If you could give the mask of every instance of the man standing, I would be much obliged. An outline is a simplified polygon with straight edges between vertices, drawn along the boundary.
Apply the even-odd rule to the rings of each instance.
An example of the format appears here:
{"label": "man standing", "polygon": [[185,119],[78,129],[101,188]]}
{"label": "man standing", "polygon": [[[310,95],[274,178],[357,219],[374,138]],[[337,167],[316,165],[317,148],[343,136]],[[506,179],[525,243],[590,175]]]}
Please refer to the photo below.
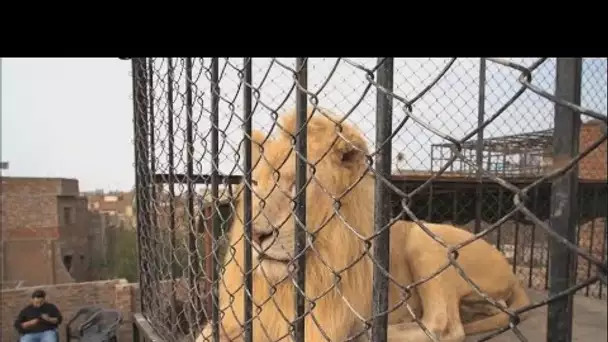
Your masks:
{"label": "man standing", "polygon": [[58,342],[58,335],[57,328],[62,321],[62,317],[60,311],[54,304],[46,302],[46,293],[42,290],[35,290],[32,294],[31,304],[22,309],[15,321],[14,326],[21,335],[20,342]]}

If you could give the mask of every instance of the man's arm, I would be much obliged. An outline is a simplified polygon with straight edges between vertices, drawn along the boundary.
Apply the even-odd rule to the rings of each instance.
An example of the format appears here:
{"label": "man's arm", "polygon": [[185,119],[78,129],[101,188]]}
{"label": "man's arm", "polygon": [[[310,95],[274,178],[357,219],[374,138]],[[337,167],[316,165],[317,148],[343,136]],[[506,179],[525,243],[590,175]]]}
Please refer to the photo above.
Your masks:
{"label": "man's arm", "polygon": [[28,328],[32,326],[37,324],[39,320],[37,318],[29,320],[30,321],[25,321],[25,308],[20,311],[20,312],[14,323],[14,326],[19,333],[21,334],[25,333]]}
{"label": "man's arm", "polygon": [[61,324],[62,320],[63,319],[59,309],[53,304],[49,303],[49,314],[43,316],[44,319],[49,322],[57,325]]}
{"label": "man's arm", "polygon": [[25,319],[24,314],[25,309],[22,309],[19,313],[17,317],[14,322],[14,325],[15,329],[21,333],[23,332],[23,329],[22,324],[24,320]]}
{"label": "man's arm", "polygon": [[21,323],[21,327],[25,329],[29,328],[31,326],[36,325],[39,321],[39,319],[37,318],[35,318],[28,321],[24,321],[26,322]]}

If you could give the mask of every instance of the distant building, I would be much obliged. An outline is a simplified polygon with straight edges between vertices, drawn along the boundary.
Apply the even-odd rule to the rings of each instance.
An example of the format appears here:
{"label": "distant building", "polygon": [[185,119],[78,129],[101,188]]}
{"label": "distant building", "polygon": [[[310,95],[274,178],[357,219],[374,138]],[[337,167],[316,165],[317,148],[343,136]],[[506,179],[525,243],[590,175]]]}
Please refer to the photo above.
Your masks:
{"label": "distant building", "polygon": [[87,207],[89,211],[96,213],[106,214],[110,216],[116,216],[134,224],[134,214],[133,210],[134,196],[134,191],[122,192],[112,192],[106,193],[97,191],[99,192],[87,193],[82,194],[87,198]]}
{"label": "distant building", "polygon": [[79,195],[78,179],[50,178],[2,177],[1,202],[2,237],[0,254],[1,278],[2,282],[22,282],[22,286],[31,286],[45,284],[54,284],[89,280],[90,262],[90,230],[88,224],[87,200]]}

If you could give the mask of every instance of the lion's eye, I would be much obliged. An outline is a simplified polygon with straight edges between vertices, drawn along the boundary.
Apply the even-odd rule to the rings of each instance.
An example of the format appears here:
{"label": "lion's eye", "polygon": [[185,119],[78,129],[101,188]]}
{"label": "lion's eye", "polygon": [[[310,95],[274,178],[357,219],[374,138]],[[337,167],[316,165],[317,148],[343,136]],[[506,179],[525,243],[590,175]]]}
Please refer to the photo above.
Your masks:
{"label": "lion's eye", "polygon": [[251,185],[256,186],[257,186],[258,183],[257,180],[252,179],[251,181]]}

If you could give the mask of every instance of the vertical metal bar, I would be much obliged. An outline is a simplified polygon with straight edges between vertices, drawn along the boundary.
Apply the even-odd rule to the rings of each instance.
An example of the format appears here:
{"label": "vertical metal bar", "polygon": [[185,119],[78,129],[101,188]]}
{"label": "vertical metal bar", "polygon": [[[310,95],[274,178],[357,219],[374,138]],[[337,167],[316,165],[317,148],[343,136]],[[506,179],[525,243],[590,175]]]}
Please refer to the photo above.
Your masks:
{"label": "vertical metal bar", "polygon": [[[517,268],[519,249],[519,238],[520,226],[521,214],[522,213],[518,212],[515,215],[515,227],[514,231],[513,252],[513,257],[512,272],[516,274]],[[525,253],[524,256],[525,258]]]}
{"label": "vertical metal bar", "polygon": [[201,204],[204,204],[200,217],[201,222],[200,224],[204,239],[204,247],[205,255],[208,256],[205,260],[205,273],[207,280],[205,283],[205,310],[206,318],[208,318],[213,309],[213,282],[211,276],[213,273],[214,262],[213,255],[209,257],[209,251],[213,251],[213,245],[212,232],[210,228],[212,224],[211,218],[213,214],[213,207],[206,205],[205,200],[201,198]]}
{"label": "vertical metal bar", "polygon": [[[149,121],[150,149],[150,167],[151,175],[156,175],[156,164],[155,143],[156,139],[155,134],[155,128],[154,87],[154,62],[151,57],[148,62],[148,90],[149,114],[150,112]],[[151,195],[152,199],[156,199],[156,184],[152,180]],[[156,229],[157,227],[156,223],[157,217],[156,212],[152,212],[152,218],[153,228]]]}
{"label": "vertical metal bar", "polygon": [[[497,190],[499,191],[498,196],[498,218],[502,217],[503,212],[504,196],[504,190],[502,186],[498,185],[499,189]],[[502,225],[503,224],[499,225],[495,231],[496,233],[496,248],[502,251],[501,246]]]}
{"label": "vertical metal bar", "polygon": [[[604,236],[602,244],[602,261],[606,264],[608,264],[608,216],[604,216]],[[599,298],[602,299],[603,286],[602,285],[604,284],[599,283],[598,288],[599,286]],[[595,191],[598,191],[597,187]]]}
{"label": "vertical metal bar", "polygon": [[[604,264],[608,264],[608,215],[604,215],[604,232],[601,244],[601,259]],[[599,291],[598,296],[601,300],[603,297],[603,284],[600,282],[598,286]],[[605,193],[603,197],[598,198],[596,202],[601,203],[605,206],[606,204],[606,197]],[[594,190],[595,194],[599,197],[599,189],[594,184]],[[598,213],[597,208],[596,209],[595,213]]]}
{"label": "vertical metal bar", "polygon": [[138,247],[138,256],[141,269],[139,274],[140,296],[140,309],[143,314],[147,314],[146,305],[147,300],[143,297],[149,289],[147,288],[149,271],[148,258],[144,258],[142,252],[144,241],[149,231],[149,190],[150,180],[148,138],[146,85],[145,58],[134,58],[132,61],[133,85],[134,115],[134,159],[136,173],[135,178]]}
{"label": "vertical metal bar", "polygon": [[[176,243],[175,201],[175,167],[174,156],[175,133],[174,126],[174,67],[172,58],[168,58],[168,74],[167,91],[168,113],[168,146],[169,200],[169,226],[170,230],[169,257],[170,263],[169,268],[171,288],[171,321],[174,322],[177,320],[175,285],[175,278],[177,271],[177,264],[175,259]],[[175,325],[171,324],[171,330],[173,334]]]}
{"label": "vertical metal bar", "polygon": [[298,227],[294,246],[294,252],[297,257],[297,263],[295,275],[295,307],[296,307],[294,327],[294,340],[298,342],[305,342],[305,311],[306,307],[305,302],[305,280],[306,268],[305,251],[307,234],[306,223],[306,203],[307,161],[307,93],[306,91],[308,83],[308,61],[306,57],[298,57],[296,60],[297,81],[299,85],[296,94],[296,129],[297,133],[295,146],[296,150],[296,179],[295,216],[295,226]]}
{"label": "vertical metal bar", "polygon": [[244,67],[243,74],[243,109],[243,119],[244,141],[246,145],[243,167],[246,187],[244,187],[244,201],[245,259],[244,261],[245,275],[244,318],[245,328],[244,338],[245,342],[253,342],[252,327],[252,302],[249,295],[252,291],[252,252],[251,248],[252,208],[252,196],[250,187],[251,183],[252,156],[251,149],[254,148],[250,139],[252,132],[252,65],[253,61],[251,57],[242,59]]}
{"label": "vertical metal bar", "polygon": [[[378,89],[377,93],[376,126],[376,143],[377,153],[374,160],[375,170],[375,189],[374,226],[376,237],[373,246],[373,256],[375,260],[373,274],[373,308],[372,338],[373,342],[387,341],[388,307],[388,278],[390,254],[389,248],[390,238],[390,204],[391,193],[389,188],[384,184],[383,179],[390,179],[391,175],[392,151],[392,143],[390,139],[392,132],[392,112],[393,106],[392,97]],[[382,63],[377,71],[377,83],[389,92],[393,91],[393,81],[394,59],[379,57],[377,63]]]}
{"label": "vertical metal bar", "polygon": [[[456,163],[452,162],[450,165],[450,172],[454,172],[454,164]],[[449,159],[451,160],[454,156],[454,154],[453,150],[450,149],[450,154],[448,155],[450,155]]]}
{"label": "vertical metal bar", "polygon": [[[595,187],[590,188],[593,192],[593,201],[591,205],[591,211],[588,216],[591,217],[591,231],[589,235],[589,247],[588,251],[590,255],[593,255],[593,246],[595,242],[595,220],[597,213],[597,203],[599,199],[597,195],[597,188]],[[587,268],[587,279],[591,278],[591,269],[594,267],[589,260],[584,260],[585,264]],[[583,196],[579,196],[582,206],[579,208],[584,211],[586,207],[582,202]],[[589,291],[592,287],[588,285],[584,295],[589,296]],[[580,235],[583,230],[579,227],[578,241],[580,241]],[[599,288],[602,287],[600,282]]]}
{"label": "vertical metal bar", "polygon": [[432,208],[434,193],[434,187],[432,181],[429,185],[429,189],[427,203],[427,221],[432,222],[433,220],[433,206]]}
{"label": "vertical metal bar", "polygon": [[200,313],[200,300],[198,284],[200,273],[199,255],[197,249],[197,234],[195,234],[196,224],[196,216],[194,212],[195,189],[193,164],[194,154],[193,117],[193,86],[192,73],[193,65],[192,58],[186,58],[185,62],[186,72],[186,144],[187,151],[186,170],[187,180],[187,210],[189,223],[188,240],[188,276],[190,284],[190,290],[196,294],[193,307],[195,313]]}
{"label": "vertical metal bar", "polygon": [[487,169],[489,172],[496,171],[492,169],[492,150],[488,151]]}
{"label": "vertical metal bar", "polygon": [[[151,201],[156,202],[157,198],[156,187],[157,183],[153,180],[156,173],[156,156],[155,145],[156,141],[155,128],[155,110],[154,105],[155,101],[154,90],[154,62],[151,57],[148,61],[148,86],[149,118],[150,153],[150,170],[152,177],[150,189],[151,193],[150,197]],[[159,253],[159,249],[157,244],[158,234],[158,227],[157,210],[150,210],[151,222],[150,233],[153,237],[150,242],[150,249],[152,250],[154,257],[154,261],[163,260]],[[149,276],[154,283],[154,293],[158,293],[158,287],[160,283],[160,276],[158,268],[154,268],[155,272]],[[156,307],[160,307],[161,296],[156,296],[152,299],[156,303]]]}
{"label": "vertical metal bar", "polygon": [[[532,223],[531,231],[530,246],[530,257],[528,277],[528,287],[532,287],[533,271],[535,266],[534,262],[535,240],[536,224]],[[538,214],[539,192],[539,188],[538,186],[533,189],[533,212]],[[542,261],[542,255],[541,258]],[[544,272],[547,273],[549,272]]]}
{"label": "vertical metal bar", "polygon": [[452,213],[452,223],[454,224],[458,224],[456,223],[458,220],[458,196],[459,190],[457,187],[456,189],[453,193]]}
{"label": "vertical metal bar", "polygon": [[[218,171],[219,165],[219,155],[218,151],[219,145],[218,129],[219,125],[219,58],[212,58],[211,63],[211,144],[212,167],[211,180],[212,210],[211,221],[212,219],[212,247],[214,264],[212,276],[213,281],[212,296],[213,301],[212,314],[212,320],[216,325],[219,320],[219,275],[218,250],[219,246],[217,241],[219,236],[220,223],[218,219],[218,191],[219,175]],[[219,342],[219,325],[213,328],[213,342]]]}
{"label": "vertical metal bar", "polygon": [[435,165],[434,154],[435,146],[433,146],[431,147],[430,156],[431,161],[430,172],[432,173],[434,170],[434,163]]}
{"label": "vertical metal bar", "polygon": [[[583,231],[582,222],[581,218],[584,218],[587,214],[587,208],[584,201],[585,193],[585,188],[579,187],[578,197],[579,215],[577,218],[576,235],[576,240],[579,244],[581,240],[581,235]],[[590,220],[591,228],[590,243],[588,249],[588,251],[592,256],[593,236],[594,220]],[[586,266],[589,273],[592,264],[588,260],[581,260]],[[576,283],[578,276],[578,270],[577,269],[574,274],[575,280]],[[586,294],[587,296],[589,293],[590,286],[585,286]],[[578,259],[577,261],[577,268],[578,266]],[[589,213],[590,216],[593,212]],[[586,277],[589,278],[589,275]],[[579,245],[581,248],[583,247]],[[577,258],[576,256],[573,257]]]}
{"label": "vertical metal bar", "polygon": [[[71,330],[69,324],[66,324],[65,326],[65,330],[66,342],[71,342]],[[1,278],[2,280],[5,278]],[[58,330],[57,333],[59,333]],[[1,334],[0,336],[1,338]]]}
{"label": "vertical metal bar", "polygon": [[141,341],[140,336],[139,329],[138,325],[134,322],[132,324],[132,338],[133,342],[139,342]]}
{"label": "vertical metal bar", "polygon": [[[476,191],[475,214],[475,222],[474,233],[478,233],[481,229],[482,204],[483,196],[483,179],[482,172],[483,168],[484,130],[482,129],[477,132],[476,151],[476,165],[477,169],[476,176]],[[483,125],[485,114],[485,106],[486,74],[486,58],[480,58],[479,79],[478,108],[478,128]]]}
{"label": "vertical metal bar", "polygon": [[[576,243],[576,221],[578,217],[578,203],[577,199],[578,183],[578,167],[574,167],[565,175],[553,181],[551,195],[551,226],[554,231],[572,243]],[[555,110],[553,148],[553,159],[555,166],[562,167],[578,154],[579,134],[581,121],[579,113],[569,108],[555,104]],[[549,269],[550,286],[549,291],[551,296],[565,290],[574,283],[575,265],[575,259],[569,249],[551,238],[549,242],[551,254]],[[556,73],[556,96],[561,99],[576,104],[580,104],[581,88],[582,58],[557,58]],[[547,341],[556,342],[572,341],[572,296],[568,295],[549,303],[547,319]]]}

